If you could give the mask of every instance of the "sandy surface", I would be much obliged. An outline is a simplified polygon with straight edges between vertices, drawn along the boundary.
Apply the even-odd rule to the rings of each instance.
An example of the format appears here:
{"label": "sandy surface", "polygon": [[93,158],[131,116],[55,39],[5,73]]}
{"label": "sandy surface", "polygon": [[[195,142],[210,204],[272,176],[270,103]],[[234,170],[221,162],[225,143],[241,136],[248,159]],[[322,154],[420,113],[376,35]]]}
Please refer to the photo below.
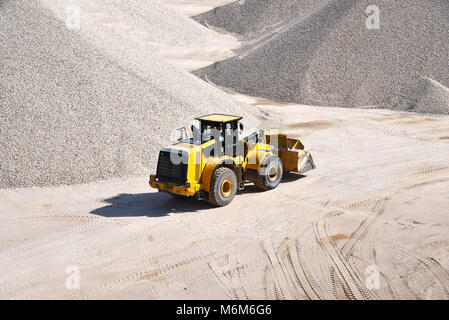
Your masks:
{"label": "sandy surface", "polygon": [[[57,298],[88,299],[103,298],[174,299],[178,298],[201,299],[419,299],[449,298],[449,164],[449,117],[412,114],[389,111],[293,106],[232,94],[236,98],[266,112],[263,127],[281,129],[293,137],[300,137],[314,157],[317,169],[304,176],[288,175],[276,190],[261,193],[250,184],[227,208],[214,208],[206,203],[187,199],[175,199],[167,194],[154,192],[147,184],[147,175],[125,180],[118,179],[75,186],[0,190],[0,298]],[[79,268],[80,276],[79,289],[67,289],[66,282],[73,267]],[[373,268],[379,272],[379,288],[374,290],[368,285]]]}
{"label": "sandy surface", "polygon": [[172,9],[181,13],[188,16],[193,16],[210,10],[216,7],[228,4],[235,0],[161,0],[161,2]]}
{"label": "sandy surface", "polygon": [[[189,71],[194,71],[212,64],[235,56],[235,51],[241,47],[242,42],[232,35],[209,29],[211,35],[207,42],[202,44],[195,43],[179,45],[163,43],[159,42],[154,44],[159,56],[160,56],[174,65]],[[179,14],[190,17],[210,10],[216,7],[224,5],[232,2],[235,0],[161,0],[162,3]]]}
{"label": "sandy surface", "polygon": [[[0,196],[0,261],[0,298],[226,298],[253,299],[276,298],[298,299],[441,298],[449,298],[449,242],[448,235],[449,139],[447,132],[449,117],[430,117],[384,111],[350,110],[317,107],[265,105],[258,108],[272,112],[282,119],[282,127],[292,136],[300,137],[316,159],[317,169],[303,177],[292,174],[274,191],[260,193],[251,185],[237,196],[230,206],[216,209],[203,202],[173,199],[170,195],[155,192],[147,186],[145,177],[65,187],[1,191]],[[66,290],[66,269],[70,264],[80,267],[80,290]],[[376,265],[380,273],[380,290],[368,290],[365,285],[366,267]]]}

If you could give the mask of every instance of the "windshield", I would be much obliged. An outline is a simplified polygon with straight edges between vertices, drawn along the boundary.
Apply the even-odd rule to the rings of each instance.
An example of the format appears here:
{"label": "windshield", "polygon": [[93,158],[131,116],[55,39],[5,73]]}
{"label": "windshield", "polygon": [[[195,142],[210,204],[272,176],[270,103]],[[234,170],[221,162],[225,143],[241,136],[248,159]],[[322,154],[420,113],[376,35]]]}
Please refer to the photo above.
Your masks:
{"label": "windshield", "polygon": [[209,141],[213,139],[218,140],[216,141],[221,141],[223,138],[221,134],[222,127],[222,123],[214,123],[202,122],[201,125],[201,139],[202,143]]}

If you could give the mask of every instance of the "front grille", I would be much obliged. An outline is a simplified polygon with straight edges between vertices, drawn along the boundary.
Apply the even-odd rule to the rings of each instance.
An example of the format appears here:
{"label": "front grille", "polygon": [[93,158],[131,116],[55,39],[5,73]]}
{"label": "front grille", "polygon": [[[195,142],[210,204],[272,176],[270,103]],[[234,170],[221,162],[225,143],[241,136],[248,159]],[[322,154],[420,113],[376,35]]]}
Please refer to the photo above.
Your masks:
{"label": "front grille", "polygon": [[[164,183],[168,182],[175,183],[179,185],[184,185],[187,179],[188,153],[176,150],[170,151],[166,150],[162,150],[159,155],[158,163],[157,168],[157,176],[160,182]],[[182,159],[182,161],[177,161],[174,163],[171,158],[171,153],[175,153],[178,160]]]}

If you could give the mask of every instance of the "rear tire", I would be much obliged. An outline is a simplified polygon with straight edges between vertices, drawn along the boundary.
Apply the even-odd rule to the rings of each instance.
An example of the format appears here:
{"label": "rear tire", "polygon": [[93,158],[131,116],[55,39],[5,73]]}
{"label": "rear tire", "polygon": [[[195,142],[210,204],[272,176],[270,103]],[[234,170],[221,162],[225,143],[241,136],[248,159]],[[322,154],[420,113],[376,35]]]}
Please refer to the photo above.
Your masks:
{"label": "rear tire", "polygon": [[266,190],[271,190],[276,188],[279,184],[282,178],[283,174],[283,168],[281,160],[275,155],[269,155],[263,160],[261,165],[259,171],[255,184],[259,189]]}
{"label": "rear tire", "polygon": [[221,167],[216,170],[213,177],[212,182],[210,189],[209,198],[210,198],[209,202],[216,206],[221,207],[228,205],[233,199],[237,191],[237,178],[234,172],[230,169],[226,167]]}

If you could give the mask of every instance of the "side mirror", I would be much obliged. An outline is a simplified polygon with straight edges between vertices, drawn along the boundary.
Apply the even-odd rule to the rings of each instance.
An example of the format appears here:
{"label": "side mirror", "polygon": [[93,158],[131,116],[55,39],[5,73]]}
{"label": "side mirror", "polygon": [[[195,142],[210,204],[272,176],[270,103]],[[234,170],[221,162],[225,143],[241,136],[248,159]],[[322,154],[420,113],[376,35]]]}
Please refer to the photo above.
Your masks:
{"label": "side mirror", "polygon": [[242,123],[239,123],[239,127],[240,131],[244,131],[243,130],[244,127]]}
{"label": "side mirror", "polygon": [[193,141],[199,141],[200,139],[200,132],[198,128],[193,125],[192,124],[191,128],[193,139]]}

